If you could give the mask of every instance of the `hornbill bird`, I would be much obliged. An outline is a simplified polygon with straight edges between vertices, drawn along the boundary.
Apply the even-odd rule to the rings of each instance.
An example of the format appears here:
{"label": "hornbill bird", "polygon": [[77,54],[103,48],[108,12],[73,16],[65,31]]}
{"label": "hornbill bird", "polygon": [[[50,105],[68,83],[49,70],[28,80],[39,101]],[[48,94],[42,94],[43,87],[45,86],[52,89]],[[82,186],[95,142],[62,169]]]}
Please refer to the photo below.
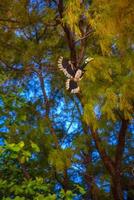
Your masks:
{"label": "hornbill bird", "polygon": [[77,93],[81,90],[80,89],[78,85],[79,80],[80,81],[86,70],[84,69],[89,62],[93,60],[93,58],[89,58],[85,59],[84,63],[79,67],[77,68],[75,68],[74,64],[69,60],[60,56],[60,58],[58,60],[58,66],[61,71],[63,71],[63,72],[66,76],[68,78],[66,82],[66,89],[72,93]]}

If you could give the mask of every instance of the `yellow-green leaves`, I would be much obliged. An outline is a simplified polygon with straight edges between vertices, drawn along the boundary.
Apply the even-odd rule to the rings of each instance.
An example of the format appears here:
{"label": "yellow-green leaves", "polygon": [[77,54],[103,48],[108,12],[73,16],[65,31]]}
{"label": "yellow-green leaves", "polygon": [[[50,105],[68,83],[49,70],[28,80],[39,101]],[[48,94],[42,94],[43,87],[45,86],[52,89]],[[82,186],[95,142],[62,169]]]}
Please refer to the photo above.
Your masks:
{"label": "yellow-green leaves", "polygon": [[23,150],[24,145],[25,145],[23,141],[19,142],[18,144],[5,142],[6,145],[5,148],[14,152],[19,152],[22,148]]}
{"label": "yellow-green leaves", "polygon": [[79,20],[80,16],[81,15],[83,10],[82,9],[81,1],[79,0],[68,0],[66,3],[65,11],[64,14],[63,23],[65,23],[69,25],[72,32],[73,31],[76,35],[80,36],[81,35],[78,25]]}
{"label": "yellow-green leaves", "polygon": [[[112,43],[116,40],[116,43],[119,49],[124,51],[130,44],[130,40],[132,43],[134,40],[133,38],[134,34],[133,29],[134,31],[134,17],[132,13],[134,13],[134,6],[132,1],[127,0],[123,1],[110,0],[103,0],[97,1],[98,0],[94,1],[93,2],[90,9],[89,16],[89,22],[95,30],[95,34],[99,37],[99,40],[101,48],[103,55],[109,55],[109,54],[111,50],[110,48]],[[91,11],[92,14],[90,14]]]}
{"label": "yellow-green leaves", "polygon": [[66,191],[66,192],[62,189],[60,192],[60,199],[70,200],[74,199],[72,198],[76,196],[76,194],[72,194],[74,193],[70,190]]}
{"label": "yellow-green leaves", "polygon": [[30,140],[31,144],[31,149],[27,149],[25,145],[24,141],[20,141],[19,143],[10,143],[6,141],[5,140],[5,145],[1,147],[2,154],[3,153],[9,152],[9,157],[13,158],[11,159],[16,159],[16,161],[18,161],[23,164],[24,163],[28,161],[29,161],[29,160],[31,157],[33,153],[34,153],[34,154],[39,152],[40,150],[38,146],[38,145],[31,141]]}
{"label": "yellow-green leaves", "polygon": [[118,108],[118,99],[117,95],[113,92],[111,88],[108,88],[106,91],[105,96],[106,100],[105,98],[105,102],[103,106],[102,107],[101,111],[107,115],[107,118],[108,120],[111,119],[114,121],[116,120],[114,113],[114,109]]}
{"label": "yellow-green leaves", "polygon": [[[43,197],[42,200],[56,200],[56,195],[54,193],[53,195],[49,194],[47,197]],[[37,199],[40,200],[42,199]]]}
{"label": "yellow-green leaves", "polygon": [[71,161],[73,153],[71,149],[67,148],[66,149],[62,149],[52,150],[54,151],[50,152],[49,159],[50,164],[54,166],[58,172],[62,172],[66,169],[68,169],[71,165],[72,162]]}
{"label": "yellow-green leaves", "polygon": [[84,119],[86,123],[92,125],[95,130],[97,127],[97,119],[94,111],[95,105],[92,103],[94,102],[90,103],[89,103],[84,106]]}
{"label": "yellow-green leaves", "polygon": [[77,186],[77,187],[82,195],[84,195],[86,192],[84,188],[78,185]]}
{"label": "yellow-green leaves", "polygon": [[126,56],[121,59],[114,56],[96,56],[93,62],[86,68],[87,70],[84,78],[81,83],[82,93],[83,91],[84,113],[84,120],[88,123],[92,124],[93,128],[97,128],[102,120],[97,118],[95,111],[95,106],[99,104],[101,115],[105,116],[105,119],[114,121],[118,119],[118,112],[121,112],[125,119],[132,119],[132,103],[134,95],[134,91],[133,86],[134,84],[132,64],[134,59],[131,59],[132,54]]}
{"label": "yellow-green leaves", "polygon": [[32,148],[35,152],[39,152],[40,150],[38,146],[38,145],[31,141],[31,146]]}

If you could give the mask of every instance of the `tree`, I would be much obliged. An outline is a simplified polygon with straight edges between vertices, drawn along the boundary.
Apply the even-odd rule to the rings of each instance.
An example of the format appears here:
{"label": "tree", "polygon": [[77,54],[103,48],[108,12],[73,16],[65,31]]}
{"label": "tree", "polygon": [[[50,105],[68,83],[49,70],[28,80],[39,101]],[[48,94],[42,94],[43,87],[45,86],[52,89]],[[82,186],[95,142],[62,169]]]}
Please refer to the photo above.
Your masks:
{"label": "tree", "polygon": [[[1,93],[1,127],[3,128],[1,132],[2,144],[1,148],[2,154],[0,160],[2,166],[1,173],[1,199],[89,199],[123,199],[125,191],[128,199],[133,199],[133,185],[131,168],[132,164],[133,108],[133,65],[134,61],[133,50],[133,17],[132,15],[134,8],[132,0],[120,1],[110,1],[104,0],[98,1],[54,0],[50,1],[36,0],[31,1],[23,0],[19,1],[12,0],[0,2],[0,10],[1,14],[0,21],[0,63],[2,78],[0,89]],[[60,55],[70,58],[76,68],[82,63],[84,58],[90,56],[94,57],[94,61],[86,68],[86,73],[80,83],[81,92],[73,96],[66,91],[64,84],[65,80],[57,66],[57,61]]]}

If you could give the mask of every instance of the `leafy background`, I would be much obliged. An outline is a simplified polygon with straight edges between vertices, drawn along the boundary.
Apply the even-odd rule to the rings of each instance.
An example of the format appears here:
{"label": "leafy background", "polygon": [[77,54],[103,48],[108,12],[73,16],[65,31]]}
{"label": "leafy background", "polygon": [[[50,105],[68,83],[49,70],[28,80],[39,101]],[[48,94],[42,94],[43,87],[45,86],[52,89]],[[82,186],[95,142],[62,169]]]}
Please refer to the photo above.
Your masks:
{"label": "leafy background", "polygon": [[[3,200],[28,200],[32,199],[39,200],[45,200],[64,199],[69,200],[74,199],[78,200],[117,199],[117,200],[134,198],[133,188],[134,184],[133,179],[133,151],[132,153],[134,132],[133,118],[134,102],[134,75],[133,71],[134,67],[134,5],[132,0],[95,0],[91,1],[69,0],[50,1],[48,0],[5,0],[0,3],[0,154],[0,198]],[[81,92],[77,95],[73,95],[66,91],[65,86],[66,77],[58,70],[57,61],[60,55],[73,60],[75,64],[80,65],[84,59],[89,56],[95,58],[86,68],[86,72],[80,83]]]}

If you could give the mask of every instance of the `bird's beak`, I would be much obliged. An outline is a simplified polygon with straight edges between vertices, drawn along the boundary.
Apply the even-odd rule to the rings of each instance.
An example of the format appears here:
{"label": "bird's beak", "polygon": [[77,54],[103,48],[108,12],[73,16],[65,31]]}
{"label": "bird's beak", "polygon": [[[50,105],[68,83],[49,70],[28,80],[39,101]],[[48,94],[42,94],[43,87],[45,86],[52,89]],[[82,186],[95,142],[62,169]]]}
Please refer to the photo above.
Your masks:
{"label": "bird's beak", "polygon": [[95,59],[93,58],[87,58],[85,61],[85,63],[88,63],[92,61],[93,60]]}

